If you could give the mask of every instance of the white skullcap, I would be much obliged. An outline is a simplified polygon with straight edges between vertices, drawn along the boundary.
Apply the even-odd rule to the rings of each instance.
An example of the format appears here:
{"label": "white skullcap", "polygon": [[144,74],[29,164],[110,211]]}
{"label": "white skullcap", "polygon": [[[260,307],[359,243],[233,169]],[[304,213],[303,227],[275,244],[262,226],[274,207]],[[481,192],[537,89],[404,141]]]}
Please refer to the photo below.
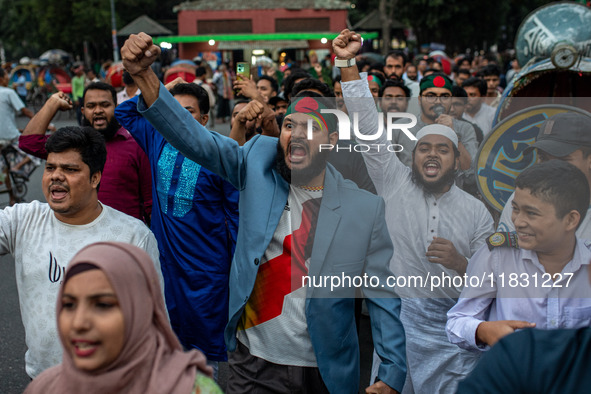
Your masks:
{"label": "white skullcap", "polygon": [[445,125],[437,124],[433,124],[423,127],[416,135],[417,143],[424,137],[428,135],[440,135],[445,137],[449,139],[453,143],[456,148],[458,148],[458,139],[457,135],[454,130]]}

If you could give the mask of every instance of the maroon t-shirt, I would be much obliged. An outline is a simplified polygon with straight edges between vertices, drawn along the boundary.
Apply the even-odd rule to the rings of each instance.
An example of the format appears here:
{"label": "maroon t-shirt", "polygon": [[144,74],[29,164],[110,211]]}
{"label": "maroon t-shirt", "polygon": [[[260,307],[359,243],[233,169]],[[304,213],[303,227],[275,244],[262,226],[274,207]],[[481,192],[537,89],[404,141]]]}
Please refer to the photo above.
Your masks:
{"label": "maroon t-shirt", "polygon": [[[98,195],[99,201],[115,209],[141,220],[150,215],[152,207],[151,182],[152,182],[149,162],[146,155],[126,129],[120,128],[112,139],[106,141],[107,158],[101,180]],[[47,159],[47,153],[45,149],[45,144],[49,135],[20,135],[19,140],[19,148],[27,153],[45,160]]]}

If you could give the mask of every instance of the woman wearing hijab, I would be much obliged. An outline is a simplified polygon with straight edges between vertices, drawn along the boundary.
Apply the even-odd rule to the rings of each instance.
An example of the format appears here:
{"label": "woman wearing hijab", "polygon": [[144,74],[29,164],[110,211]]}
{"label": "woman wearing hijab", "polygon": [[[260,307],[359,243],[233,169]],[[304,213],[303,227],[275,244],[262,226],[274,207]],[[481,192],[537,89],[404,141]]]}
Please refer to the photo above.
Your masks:
{"label": "woman wearing hijab", "polygon": [[42,373],[26,389],[25,394],[52,393],[142,394],[146,393],[161,394],[222,393],[219,388],[210,377],[212,372],[203,354],[195,350],[184,352],[169,324],[157,275],[150,257],[142,250],[129,244],[110,242],[102,242],[89,245],[76,254],[70,264],[60,290],[57,303],[58,329],[64,351],[62,363]]}

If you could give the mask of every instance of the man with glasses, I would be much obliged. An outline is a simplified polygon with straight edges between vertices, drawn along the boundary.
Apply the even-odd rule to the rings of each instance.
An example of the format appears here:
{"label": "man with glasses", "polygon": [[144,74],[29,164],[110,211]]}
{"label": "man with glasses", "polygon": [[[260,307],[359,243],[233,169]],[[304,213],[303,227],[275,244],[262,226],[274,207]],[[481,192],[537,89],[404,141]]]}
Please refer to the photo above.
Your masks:
{"label": "man with glasses", "polygon": [[[448,114],[450,110],[452,102],[452,82],[448,77],[441,73],[435,73],[421,79],[419,100],[420,114],[414,127],[407,129],[415,135],[426,125],[435,124],[439,124],[447,126],[454,130],[458,137],[459,142],[458,147],[460,154],[460,170],[468,170],[471,166],[472,158],[477,154],[477,144],[476,135],[473,127],[469,123],[454,118]],[[415,143],[399,129],[393,130],[392,143],[403,145],[403,150],[397,154],[401,162],[410,168],[412,164],[412,153]],[[395,123],[408,123],[408,119],[401,119]],[[468,175],[464,172],[464,178]]]}

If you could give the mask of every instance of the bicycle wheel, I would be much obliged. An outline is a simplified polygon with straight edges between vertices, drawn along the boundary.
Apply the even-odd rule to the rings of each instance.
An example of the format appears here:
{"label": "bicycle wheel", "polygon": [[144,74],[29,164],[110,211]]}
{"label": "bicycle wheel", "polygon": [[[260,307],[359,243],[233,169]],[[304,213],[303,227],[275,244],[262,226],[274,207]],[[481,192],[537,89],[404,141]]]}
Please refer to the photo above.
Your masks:
{"label": "bicycle wheel", "polygon": [[12,193],[17,202],[25,202],[24,198],[27,193],[28,190],[26,182],[24,182],[24,180],[13,177],[12,180],[13,181],[12,186]]}

